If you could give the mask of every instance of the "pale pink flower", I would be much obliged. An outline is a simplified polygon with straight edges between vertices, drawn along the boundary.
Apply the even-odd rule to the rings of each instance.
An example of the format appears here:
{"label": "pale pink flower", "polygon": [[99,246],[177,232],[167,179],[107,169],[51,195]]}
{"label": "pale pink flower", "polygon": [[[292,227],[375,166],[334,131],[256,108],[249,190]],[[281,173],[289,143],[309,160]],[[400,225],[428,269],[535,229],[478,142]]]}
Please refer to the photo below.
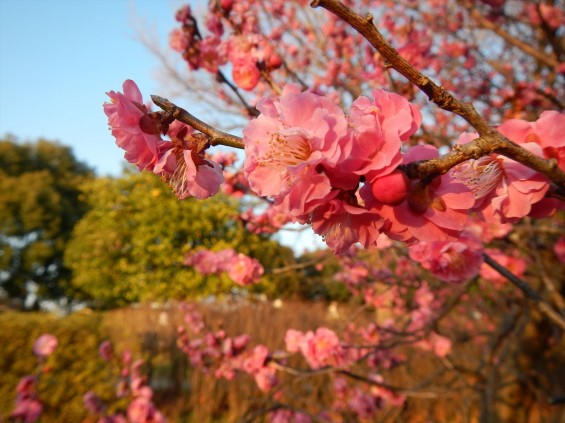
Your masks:
{"label": "pale pink flower", "polygon": [[38,400],[34,399],[23,399],[19,400],[16,400],[16,404],[14,410],[10,413],[10,418],[16,421],[24,423],[33,423],[38,420],[43,410],[43,406]]}
{"label": "pale pink flower", "polygon": [[247,157],[244,164],[244,170],[252,190],[260,196],[273,197],[277,209],[292,216],[296,221],[307,221],[309,213],[317,206],[336,194],[331,192],[332,185],[325,169],[334,167],[345,158],[345,150],[351,138],[343,111],[334,103],[326,98],[309,93],[297,93],[287,86],[279,100],[262,99],[258,105],[261,115],[249,123],[243,131],[243,135]]}
{"label": "pale pink flower", "polygon": [[108,118],[108,123],[111,129],[112,134],[116,139],[116,144],[125,151],[125,159],[136,166],[141,170],[147,169],[152,170],[159,157],[159,151],[163,143],[158,131],[148,114],[147,109],[143,103],[142,95],[134,81],[126,80],[123,85],[124,93],[111,91],[106,94],[111,98],[111,103],[104,103],[104,111]]}
{"label": "pale pink flower", "polygon": [[226,269],[227,273],[232,280],[238,284],[243,286],[255,283],[257,283],[264,272],[264,269],[258,260],[249,257],[243,254],[239,253],[226,264]]}
{"label": "pale pink flower", "polygon": [[33,352],[36,356],[41,357],[46,357],[52,354],[55,350],[58,344],[58,340],[54,335],[48,334],[43,334],[36,340],[33,346]]}
{"label": "pale pink flower", "polygon": [[170,32],[169,37],[169,46],[174,50],[178,52],[182,53],[186,50],[189,45],[190,40],[186,34],[182,29],[176,28]]}
{"label": "pale pink flower", "polygon": [[326,366],[330,366],[341,367],[347,364],[347,355],[334,331],[324,327],[320,327],[315,332],[309,331],[304,335],[300,343],[300,350],[309,365],[312,369],[317,369]]}
{"label": "pale pink flower", "polygon": [[420,242],[410,246],[409,249],[410,258],[418,262],[435,276],[444,281],[449,282],[462,282],[477,275],[483,262],[483,247],[481,242],[474,235],[464,232],[457,241],[448,241]]}
{"label": "pale pink flower", "polygon": [[287,351],[293,353],[300,351],[300,346],[304,335],[302,332],[292,329],[288,329],[285,335],[284,339]]}

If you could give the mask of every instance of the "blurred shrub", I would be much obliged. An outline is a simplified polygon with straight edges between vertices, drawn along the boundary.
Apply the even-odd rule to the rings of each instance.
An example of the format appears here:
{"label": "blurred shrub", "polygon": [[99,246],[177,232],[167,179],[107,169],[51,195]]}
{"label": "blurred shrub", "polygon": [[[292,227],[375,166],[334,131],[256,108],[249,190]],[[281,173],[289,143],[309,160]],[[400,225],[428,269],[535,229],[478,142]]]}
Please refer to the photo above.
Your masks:
{"label": "blurred shrub", "polygon": [[0,314],[0,372],[1,376],[0,391],[0,416],[7,417],[12,410],[16,394],[15,388],[19,380],[24,376],[37,373],[37,359],[32,352],[33,343],[42,333],[51,333],[58,338],[59,344],[54,354],[48,357],[39,381],[38,394],[44,405],[44,411],[41,422],[80,422],[85,420],[87,413],[82,404],[82,396],[89,390],[93,390],[104,399],[112,398],[115,388],[115,382],[110,371],[98,355],[98,346],[102,340],[106,339],[101,316],[85,313],[76,313],[68,317],[62,318],[42,313],[22,313],[9,312]]}

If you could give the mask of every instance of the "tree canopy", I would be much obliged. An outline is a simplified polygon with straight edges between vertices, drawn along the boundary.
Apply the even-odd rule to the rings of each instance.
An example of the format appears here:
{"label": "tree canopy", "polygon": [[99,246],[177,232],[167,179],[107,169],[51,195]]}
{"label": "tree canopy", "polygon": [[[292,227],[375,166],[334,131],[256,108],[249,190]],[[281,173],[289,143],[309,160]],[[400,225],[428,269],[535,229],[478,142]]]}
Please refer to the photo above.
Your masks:
{"label": "tree canopy", "polygon": [[40,139],[36,142],[21,143],[15,138],[8,136],[0,140],[0,224],[0,287],[8,297],[24,301],[30,292],[30,283],[36,284],[37,288],[35,294],[37,298],[57,298],[71,294],[69,288],[70,270],[63,265],[63,254],[66,243],[74,226],[87,210],[80,187],[83,182],[92,178],[94,173],[87,165],[77,160],[70,148],[51,141]]}
{"label": "tree canopy", "polygon": [[179,201],[155,175],[130,174],[120,178],[102,178],[92,181],[86,189],[87,201],[91,208],[76,227],[66,252],[65,263],[73,272],[73,286],[86,294],[86,298],[96,300],[99,306],[110,306],[150,299],[179,298],[201,295],[216,294],[230,289],[234,284],[225,276],[203,276],[183,264],[185,253],[200,248],[219,250],[229,247],[258,259],[267,269],[264,283],[252,288],[255,292],[277,292],[291,289],[298,276],[286,274],[269,275],[268,269],[292,264],[294,260],[293,252],[263,235],[252,234],[246,231],[237,217],[239,213],[237,200],[222,196],[203,202],[190,199]]}

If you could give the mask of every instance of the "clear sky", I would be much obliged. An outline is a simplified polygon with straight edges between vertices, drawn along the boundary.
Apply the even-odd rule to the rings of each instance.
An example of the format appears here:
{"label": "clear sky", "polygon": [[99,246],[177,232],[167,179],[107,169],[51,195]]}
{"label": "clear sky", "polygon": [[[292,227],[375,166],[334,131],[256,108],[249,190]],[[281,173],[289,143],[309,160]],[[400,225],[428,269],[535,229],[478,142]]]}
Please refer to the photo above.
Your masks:
{"label": "clear sky", "polygon": [[[187,1],[177,0],[0,0],[0,136],[10,133],[23,141],[32,141],[41,137],[71,146],[76,157],[93,167],[99,175],[119,175],[124,167],[123,152],[116,146],[108,128],[102,105],[107,99],[106,92],[111,90],[120,91],[124,80],[134,79],[146,100],[150,94],[161,94],[162,85],[157,78],[159,61],[138,39],[135,22],[145,21],[149,33],[155,32],[160,44],[166,48],[169,32],[175,26],[174,12]],[[307,246],[320,245],[309,231],[282,236],[281,241],[299,251]],[[205,6],[206,0],[189,0],[194,11]],[[180,104],[197,114],[198,105]]]}
{"label": "clear sky", "polygon": [[[175,26],[174,13],[184,2],[177,0],[0,0],[0,136],[11,133],[21,140],[34,140],[41,137],[71,146],[76,156],[96,169],[99,174],[119,174],[122,168],[123,154],[115,145],[108,129],[102,105],[106,98],[105,91],[120,90],[124,79],[135,79],[146,99],[151,94],[160,94],[160,84],[155,77],[159,62],[137,39],[134,22],[144,19],[150,31],[155,31],[162,45],[166,45],[169,31]],[[193,6],[203,1],[189,0]]]}

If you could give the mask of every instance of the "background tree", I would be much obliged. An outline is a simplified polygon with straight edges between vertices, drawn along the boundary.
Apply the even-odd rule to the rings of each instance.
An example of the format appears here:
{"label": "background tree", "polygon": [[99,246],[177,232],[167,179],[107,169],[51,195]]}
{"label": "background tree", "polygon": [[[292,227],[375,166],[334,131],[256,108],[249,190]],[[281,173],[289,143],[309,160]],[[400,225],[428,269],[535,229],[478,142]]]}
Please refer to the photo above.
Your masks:
{"label": "background tree", "polygon": [[285,291],[292,291],[298,282],[298,276],[287,273],[269,274],[269,269],[286,266],[295,262],[292,251],[263,235],[252,234],[245,230],[239,219],[238,200],[221,195],[203,203],[191,198],[179,202],[164,183],[153,175],[129,174],[118,179],[102,178],[92,181],[86,189],[87,201],[91,208],[76,227],[65,255],[65,264],[74,271],[72,285],[86,293],[86,298],[95,299],[98,305],[108,307],[142,300],[179,298],[228,292],[235,284],[226,276],[203,276],[182,264],[187,252],[200,248],[220,250],[230,247],[237,251],[258,259],[267,270],[262,283],[253,287],[253,292],[264,292],[275,295]]}
{"label": "background tree", "polygon": [[63,265],[63,254],[66,243],[74,226],[87,210],[87,206],[83,199],[80,188],[83,182],[93,177],[93,170],[75,158],[71,149],[53,142],[41,139],[33,143],[21,143],[15,138],[8,136],[0,140],[0,287],[8,297],[23,302],[29,294],[33,282],[37,287],[36,295],[38,300],[49,298],[58,298],[74,295],[68,283],[70,279],[70,270]]}

